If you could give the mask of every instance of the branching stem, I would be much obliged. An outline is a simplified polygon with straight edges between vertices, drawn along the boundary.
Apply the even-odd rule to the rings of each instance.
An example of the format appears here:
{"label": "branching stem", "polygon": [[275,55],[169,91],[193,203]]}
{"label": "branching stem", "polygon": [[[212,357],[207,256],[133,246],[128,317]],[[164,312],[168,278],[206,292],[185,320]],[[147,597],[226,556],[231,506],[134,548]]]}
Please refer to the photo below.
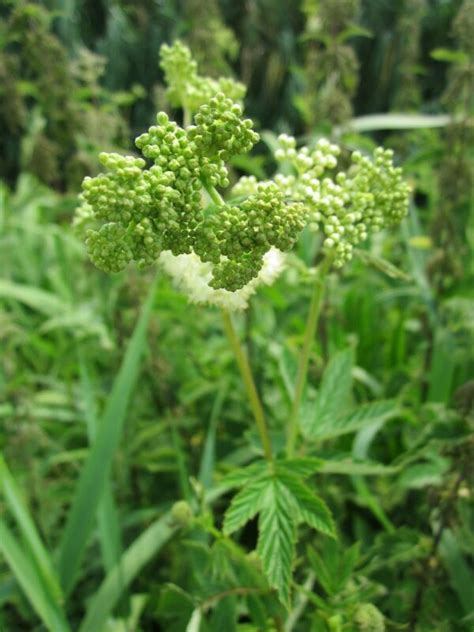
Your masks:
{"label": "branching stem", "polygon": [[203,185],[211,200],[216,206],[222,206],[226,205],[222,197],[216,189],[216,188],[212,186],[205,183],[203,183]]}
{"label": "branching stem", "polygon": [[318,272],[314,286],[310,307],[306,324],[303,344],[300,355],[293,399],[288,427],[287,440],[287,454],[290,459],[294,454],[298,433],[298,421],[302,397],[306,383],[310,354],[321,309],[324,294],[325,280],[332,261],[330,257],[326,257],[323,261]]}

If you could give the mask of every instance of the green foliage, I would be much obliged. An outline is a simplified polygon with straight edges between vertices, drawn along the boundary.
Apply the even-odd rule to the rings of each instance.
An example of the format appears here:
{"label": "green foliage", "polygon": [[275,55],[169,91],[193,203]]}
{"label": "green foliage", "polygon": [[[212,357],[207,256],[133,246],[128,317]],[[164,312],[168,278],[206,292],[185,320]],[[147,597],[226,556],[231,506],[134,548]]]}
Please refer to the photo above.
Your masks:
{"label": "green foliage", "polygon": [[301,111],[307,125],[311,128],[324,122],[335,124],[343,122],[350,118],[352,114],[351,100],[357,91],[359,64],[354,49],[345,42],[353,36],[370,34],[354,24],[359,8],[359,0],[337,0],[331,3],[320,2],[316,0],[308,0],[302,4],[306,19],[305,40],[306,51],[305,68],[305,87],[304,96],[295,102]]}
{"label": "green foliage", "polygon": [[259,534],[257,546],[257,552],[262,562],[263,568],[270,585],[277,589],[280,598],[286,606],[290,606],[290,583],[295,553],[296,531],[299,523],[303,522],[312,528],[327,535],[335,536],[335,528],[330,512],[322,499],[309,487],[302,480],[310,475],[307,461],[299,462],[278,461],[273,464],[264,464],[250,468],[248,473],[243,472],[243,487],[233,499],[225,515],[223,530],[228,536],[242,527],[258,513]]}
{"label": "green foliage", "polygon": [[0,113],[0,132],[7,143],[7,151],[0,164],[2,177],[14,180],[19,169],[25,169],[49,184],[77,187],[84,176],[97,171],[98,165],[95,155],[99,149],[111,149],[128,142],[128,131],[124,111],[144,95],[136,85],[128,92],[113,94],[99,84],[105,69],[105,59],[81,47],[76,58],[70,61],[66,48],[53,31],[53,15],[38,3],[23,0],[5,8],[6,16],[2,24],[3,37],[0,47],[0,72],[5,86]]}
{"label": "green foliage", "polygon": [[[0,7],[0,349],[0,628],[6,632],[35,629],[92,632],[147,630],[334,632],[394,630],[469,632],[472,626],[473,501],[473,283],[470,259],[474,236],[470,199],[472,108],[472,3],[455,1],[351,2],[230,1],[200,2],[7,2]],[[76,215],[77,230],[92,228],[90,248],[99,262],[136,260],[140,268],[159,258],[158,272],[128,268],[109,276],[90,265],[84,245],[71,228],[80,180],[98,174],[100,151],[107,166]],[[246,108],[264,140],[251,154],[236,155],[252,138],[240,112],[246,84]],[[147,129],[157,103],[167,114],[143,136],[143,160],[130,152],[130,139]],[[204,302],[243,312],[221,322],[219,311],[201,307]],[[184,41],[166,47],[162,60],[170,105],[156,58],[163,42]],[[383,141],[403,165],[403,179],[386,151],[374,149]],[[288,445],[288,426],[295,415],[294,446]],[[405,219],[407,190],[410,181],[410,211]],[[162,270],[187,296],[175,292]],[[43,186],[32,172],[56,188]],[[190,204],[179,207],[178,194]]]}

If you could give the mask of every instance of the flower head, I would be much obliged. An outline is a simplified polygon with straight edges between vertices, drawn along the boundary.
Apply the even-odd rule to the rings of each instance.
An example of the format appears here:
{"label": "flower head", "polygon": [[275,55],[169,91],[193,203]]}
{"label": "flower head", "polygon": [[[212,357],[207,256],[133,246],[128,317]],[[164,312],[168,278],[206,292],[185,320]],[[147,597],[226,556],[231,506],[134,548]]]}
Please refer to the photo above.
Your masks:
{"label": "flower head", "polygon": [[322,138],[313,148],[297,146],[295,138],[281,135],[275,159],[286,166],[285,173],[277,173],[272,180],[260,182],[253,176],[241,178],[227,201],[223,201],[214,187],[229,187],[229,173],[226,162],[234,156],[250,151],[259,138],[250,119],[244,118],[242,105],[217,88],[223,84],[200,76],[188,49],[178,42],[172,47],[162,47],[162,62],[170,88],[169,96],[173,104],[191,108],[195,111],[193,124],[183,128],[161,111],[155,123],[135,141],[144,158],[103,153],[99,157],[107,172],[84,180],[81,206],[77,212],[75,226],[84,232],[89,256],[96,266],[108,272],[118,272],[134,261],[140,269],[158,261],[193,302],[217,304],[232,309],[245,309],[249,298],[261,283],[271,283],[282,269],[283,252],[291,250],[305,224],[323,233],[323,247],[338,267],[351,258],[354,245],[365,239],[369,233],[396,223],[407,213],[408,187],[402,178],[401,170],[393,166],[391,152],[378,148],[371,159],[354,151],[350,170],[337,172],[339,147]]}

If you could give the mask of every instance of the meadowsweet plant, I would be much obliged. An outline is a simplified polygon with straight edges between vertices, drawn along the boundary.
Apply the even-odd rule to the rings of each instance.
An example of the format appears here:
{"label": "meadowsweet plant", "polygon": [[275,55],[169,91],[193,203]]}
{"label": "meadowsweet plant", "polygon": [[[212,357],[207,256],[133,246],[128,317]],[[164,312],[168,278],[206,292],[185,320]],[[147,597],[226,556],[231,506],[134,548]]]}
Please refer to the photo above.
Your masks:
{"label": "meadowsweet plant", "polygon": [[[262,457],[224,479],[225,486],[238,489],[226,513],[222,529],[223,537],[229,537],[258,514],[257,553],[268,585],[276,589],[281,603],[290,608],[292,575],[298,527],[301,523],[334,539],[338,534],[330,511],[308,480],[321,466],[321,461],[297,450],[307,370],[327,273],[350,262],[355,248],[372,233],[397,224],[407,212],[408,187],[392,160],[392,153],[379,147],[371,157],[354,152],[345,168],[340,167],[341,148],[322,138],[313,146],[298,146],[295,137],[280,135],[274,157],[280,168],[271,179],[262,181],[244,175],[231,189],[228,164],[233,156],[250,152],[259,139],[251,120],[244,117],[241,102],[245,88],[231,80],[215,80],[200,76],[188,49],[179,42],[162,48],[161,55],[171,105],[184,109],[182,126],[160,111],[155,124],[135,140],[142,157],[100,154],[106,172],[94,178],[86,178],[75,223],[84,234],[89,256],[96,266],[107,272],[119,272],[132,263],[141,268],[158,263],[192,302],[217,305],[223,309],[224,327],[242,375],[262,444]],[[263,283],[272,283],[284,267],[286,253],[291,250],[305,227],[321,236],[321,260],[316,277],[286,431],[287,439],[284,450],[275,447],[246,355],[239,341],[230,312],[245,309],[252,293]]]}

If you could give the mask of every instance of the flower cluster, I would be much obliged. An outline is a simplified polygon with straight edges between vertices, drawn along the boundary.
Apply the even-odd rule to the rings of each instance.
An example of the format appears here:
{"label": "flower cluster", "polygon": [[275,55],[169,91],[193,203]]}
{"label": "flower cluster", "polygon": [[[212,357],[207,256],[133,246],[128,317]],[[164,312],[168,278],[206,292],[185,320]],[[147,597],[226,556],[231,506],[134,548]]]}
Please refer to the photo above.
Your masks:
{"label": "flower cluster", "polygon": [[[365,239],[369,233],[398,222],[406,214],[408,186],[402,181],[401,170],[393,166],[391,152],[377,149],[372,160],[354,151],[350,170],[337,172],[339,148],[323,138],[312,148],[297,148],[295,138],[281,135],[275,157],[285,168],[271,180],[259,182],[253,177],[244,177],[235,185],[227,202],[221,198],[215,187],[229,187],[229,173],[226,164],[233,156],[250,151],[259,138],[250,119],[243,118],[242,106],[220,91],[206,96],[195,112],[193,124],[182,128],[161,111],[157,116],[157,123],[135,141],[144,158],[103,153],[99,157],[107,172],[84,180],[81,206],[77,211],[75,225],[84,231],[89,256],[98,268],[117,273],[133,261],[141,268],[159,261],[193,301],[210,302],[242,310],[258,284],[272,281],[283,267],[282,253],[291,249],[306,224],[324,235],[323,247],[338,267],[350,258],[354,245]],[[177,74],[170,87],[172,102],[184,104],[183,95],[190,95],[198,77],[196,65],[185,47],[179,43],[161,50],[167,72]]]}
{"label": "flower cluster", "polygon": [[247,89],[243,84],[228,77],[223,77],[216,79],[199,75],[197,63],[193,58],[190,49],[178,40],[170,46],[165,44],[160,48],[160,65],[164,72],[167,86],[167,97],[171,105],[175,107],[181,107],[190,112],[194,112],[202,105],[208,102],[210,98],[220,93],[233,100],[239,102],[243,100]]}
{"label": "flower cluster", "polygon": [[[184,129],[169,119],[165,113],[158,113],[157,124],[136,139],[136,143],[145,158],[154,162],[147,170],[144,159],[103,153],[99,159],[108,171],[94,178],[85,178],[83,186],[83,207],[79,215],[103,223],[101,227],[87,231],[86,241],[91,259],[99,267],[110,272],[118,272],[134,259],[140,267],[152,264],[163,250],[169,250],[175,255],[197,252],[203,261],[215,263],[217,267],[214,285],[231,289],[238,289],[257,274],[262,264],[262,257],[272,244],[268,242],[266,250],[261,249],[257,256],[251,249],[256,228],[252,223],[243,221],[245,210],[223,204],[218,213],[206,209],[202,203],[202,187],[225,186],[229,184],[227,168],[224,161],[236,154],[249,150],[258,139],[249,119],[242,119],[242,107],[219,93],[197,111],[194,125]],[[268,210],[268,191],[263,191],[255,196],[256,212],[263,206]],[[281,214],[281,202],[274,213]],[[251,259],[251,268],[245,265],[247,259]],[[223,230],[223,223],[231,229]]]}
{"label": "flower cluster", "polygon": [[[320,139],[312,150],[306,146],[296,149],[296,139],[283,133],[278,139],[278,147],[275,152],[275,159],[290,168],[290,175],[276,174],[273,181],[285,196],[303,205],[307,212],[307,218],[312,230],[321,231],[324,237],[323,248],[333,259],[335,267],[340,267],[352,257],[354,246],[365,240],[370,233],[398,223],[407,214],[409,186],[403,179],[401,169],[393,166],[393,151],[377,147],[372,158],[367,157],[356,151],[351,154],[351,165],[347,171],[336,171],[340,148],[325,139]],[[243,178],[232,188],[235,196],[251,195],[259,185],[253,176]]]}

